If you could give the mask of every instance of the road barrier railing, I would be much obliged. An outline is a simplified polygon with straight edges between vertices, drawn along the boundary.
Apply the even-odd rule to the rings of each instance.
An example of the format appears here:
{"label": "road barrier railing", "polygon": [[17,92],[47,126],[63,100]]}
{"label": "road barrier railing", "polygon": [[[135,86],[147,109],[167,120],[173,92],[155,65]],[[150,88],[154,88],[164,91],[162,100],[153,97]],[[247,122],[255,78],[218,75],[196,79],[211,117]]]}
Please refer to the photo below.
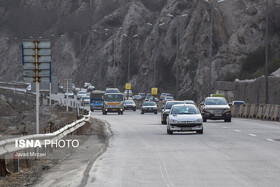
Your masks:
{"label": "road barrier railing", "polygon": [[235,105],[231,106],[231,112],[233,117],[252,118],[268,120],[276,121],[280,121],[280,105],[266,104],[246,104],[244,105]]}
{"label": "road barrier railing", "polygon": [[52,133],[42,134],[38,134],[23,136],[15,138],[7,139],[0,141],[0,157],[6,154],[7,154],[19,151],[26,149],[26,148],[18,146],[15,145],[16,141],[23,140],[34,140],[32,141],[39,140],[42,146],[43,145],[44,145],[45,140],[51,140],[56,141],[54,140],[59,140],[71,133],[83,126],[84,124],[90,120],[90,111],[88,115],[84,115],[83,118],[76,121],[72,123],[67,125],[60,129]]}

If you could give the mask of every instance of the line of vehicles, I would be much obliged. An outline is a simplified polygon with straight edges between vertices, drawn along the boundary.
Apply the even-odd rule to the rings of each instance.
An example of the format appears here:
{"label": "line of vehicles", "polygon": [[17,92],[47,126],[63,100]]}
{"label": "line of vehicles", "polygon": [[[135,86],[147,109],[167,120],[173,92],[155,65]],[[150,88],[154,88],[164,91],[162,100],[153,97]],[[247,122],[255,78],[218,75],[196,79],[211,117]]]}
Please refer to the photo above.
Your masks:
{"label": "line of vehicles", "polygon": [[[231,109],[230,105],[222,95],[212,95],[204,99],[204,101],[200,103],[200,108],[196,105],[194,101],[190,100],[179,101],[175,100],[171,94],[167,93],[163,93],[160,95],[160,99],[154,97],[149,93],[140,93],[137,95],[132,96],[132,90],[127,90],[122,94],[118,88],[108,88],[104,91],[94,90],[96,88],[87,90],[89,93],[85,91],[78,91],[76,99],[81,100],[82,105],[90,105],[90,111],[101,110],[103,115],[107,115],[107,113],[114,112],[123,115],[124,110],[131,110],[136,111],[137,107],[134,101],[142,101],[141,108],[141,114],[150,113],[158,114],[158,105],[161,105],[161,124],[167,124],[167,134],[173,134],[173,132],[182,131],[195,131],[199,134],[203,134],[203,122],[207,122],[207,120],[223,120],[226,122],[231,122]],[[245,104],[245,101],[233,101],[232,104],[236,105]],[[86,84],[84,86],[88,88],[93,85]]]}

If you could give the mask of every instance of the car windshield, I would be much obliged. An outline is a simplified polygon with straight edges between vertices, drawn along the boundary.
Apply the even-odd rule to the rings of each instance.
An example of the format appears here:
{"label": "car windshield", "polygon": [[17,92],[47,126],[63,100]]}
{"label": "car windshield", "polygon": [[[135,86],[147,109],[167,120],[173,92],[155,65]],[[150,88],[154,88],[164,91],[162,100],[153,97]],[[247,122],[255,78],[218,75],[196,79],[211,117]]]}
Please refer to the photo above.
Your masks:
{"label": "car windshield", "polygon": [[195,106],[174,106],[172,109],[171,114],[175,115],[176,114],[180,114],[178,115],[183,114],[199,114],[199,112]]}
{"label": "car windshield", "polygon": [[137,95],[144,96],[145,96],[145,93],[140,93]]}
{"label": "car windshield", "polygon": [[101,100],[92,100],[92,103],[103,103],[103,101]]}
{"label": "car windshield", "polygon": [[110,89],[105,91],[107,92],[105,93],[119,93],[119,90],[115,89]]}
{"label": "car windshield", "polygon": [[206,100],[205,104],[208,105],[227,105],[227,104],[226,100],[222,99],[216,99],[212,98],[214,99],[206,99]]}
{"label": "car windshield", "polygon": [[105,101],[114,102],[119,102],[123,101],[123,95],[121,94],[106,94],[108,95],[104,95],[104,99]]}
{"label": "car windshield", "polygon": [[134,104],[134,102],[130,100],[126,100],[125,103],[126,104]]}
{"label": "car windshield", "polygon": [[145,102],[144,101],[143,106],[156,106],[156,103],[152,102]]}
{"label": "car windshield", "polygon": [[91,97],[82,97],[82,99],[87,100],[91,99],[89,98]]}
{"label": "car windshield", "polygon": [[165,109],[171,109],[173,105],[178,104],[184,104],[183,100],[182,102],[168,102],[165,107]]}
{"label": "car windshield", "polygon": [[78,92],[78,94],[86,94],[86,92]]}
{"label": "car windshield", "polygon": [[188,100],[184,102],[187,104],[195,104],[194,101]]}
{"label": "car windshield", "polygon": [[245,102],[239,101],[235,102],[234,101],[234,105],[241,105],[245,104]]}
{"label": "car windshield", "polygon": [[167,100],[175,99],[173,97],[166,97]]}

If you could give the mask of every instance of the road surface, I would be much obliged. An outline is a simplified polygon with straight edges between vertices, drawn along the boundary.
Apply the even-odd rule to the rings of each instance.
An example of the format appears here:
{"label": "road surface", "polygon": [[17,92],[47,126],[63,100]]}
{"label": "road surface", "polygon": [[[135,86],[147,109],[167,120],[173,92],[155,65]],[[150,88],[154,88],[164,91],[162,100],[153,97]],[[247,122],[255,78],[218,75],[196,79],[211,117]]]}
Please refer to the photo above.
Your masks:
{"label": "road surface", "polygon": [[231,123],[225,123],[222,121],[209,121],[204,124],[204,134],[200,135],[193,133],[176,133],[173,135],[166,135],[166,126],[160,124],[160,114],[147,114],[141,115],[139,110],[135,112],[131,111],[125,111],[123,115],[112,114],[104,115],[99,112],[92,113],[92,117],[104,120],[109,123],[113,136],[110,138],[108,150],[93,163],[82,164],[78,167],[79,163],[74,163],[73,168],[67,167],[69,171],[74,171],[67,177],[58,177],[63,173],[68,171],[54,171],[53,173],[49,173],[47,178],[43,178],[39,186],[44,186],[44,179],[47,180],[55,176],[57,180],[52,186],[64,186],[61,184],[67,184],[71,186],[124,187],[150,187],[160,187],[165,186],[169,187],[204,186],[250,187],[263,186],[278,187],[280,183],[280,151],[279,147],[280,143],[278,140],[280,136],[280,123],[267,121],[234,118]]}

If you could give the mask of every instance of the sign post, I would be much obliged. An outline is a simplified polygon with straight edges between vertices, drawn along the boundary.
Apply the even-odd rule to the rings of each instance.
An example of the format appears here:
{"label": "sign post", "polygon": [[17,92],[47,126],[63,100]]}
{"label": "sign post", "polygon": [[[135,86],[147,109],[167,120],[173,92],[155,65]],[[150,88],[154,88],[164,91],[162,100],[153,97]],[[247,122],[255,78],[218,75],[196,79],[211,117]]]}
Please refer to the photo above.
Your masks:
{"label": "sign post", "polygon": [[126,89],[127,99],[128,101],[129,95],[129,90],[131,90],[131,83],[126,83]]}
{"label": "sign post", "polygon": [[50,46],[51,48],[50,40],[35,40],[25,39],[27,40],[23,40],[22,47],[22,55],[23,73],[24,81],[27,82],[32,83],[30,82],[35,82],[36,90],[36,134],[40,134],[39,117],[39,110],[40,90],[40,82],[48,82],[50,81],[50,77],[51,71],[50,73],[51,64],[50,66],[51,60],[51,53]]}
{"label": "sign post", "polygon": [[[158,88],[151,88],[151,93],[153,96],[157,96],[158,92]],[[154,99],[155,99],[155,98],[154,97]]]}

